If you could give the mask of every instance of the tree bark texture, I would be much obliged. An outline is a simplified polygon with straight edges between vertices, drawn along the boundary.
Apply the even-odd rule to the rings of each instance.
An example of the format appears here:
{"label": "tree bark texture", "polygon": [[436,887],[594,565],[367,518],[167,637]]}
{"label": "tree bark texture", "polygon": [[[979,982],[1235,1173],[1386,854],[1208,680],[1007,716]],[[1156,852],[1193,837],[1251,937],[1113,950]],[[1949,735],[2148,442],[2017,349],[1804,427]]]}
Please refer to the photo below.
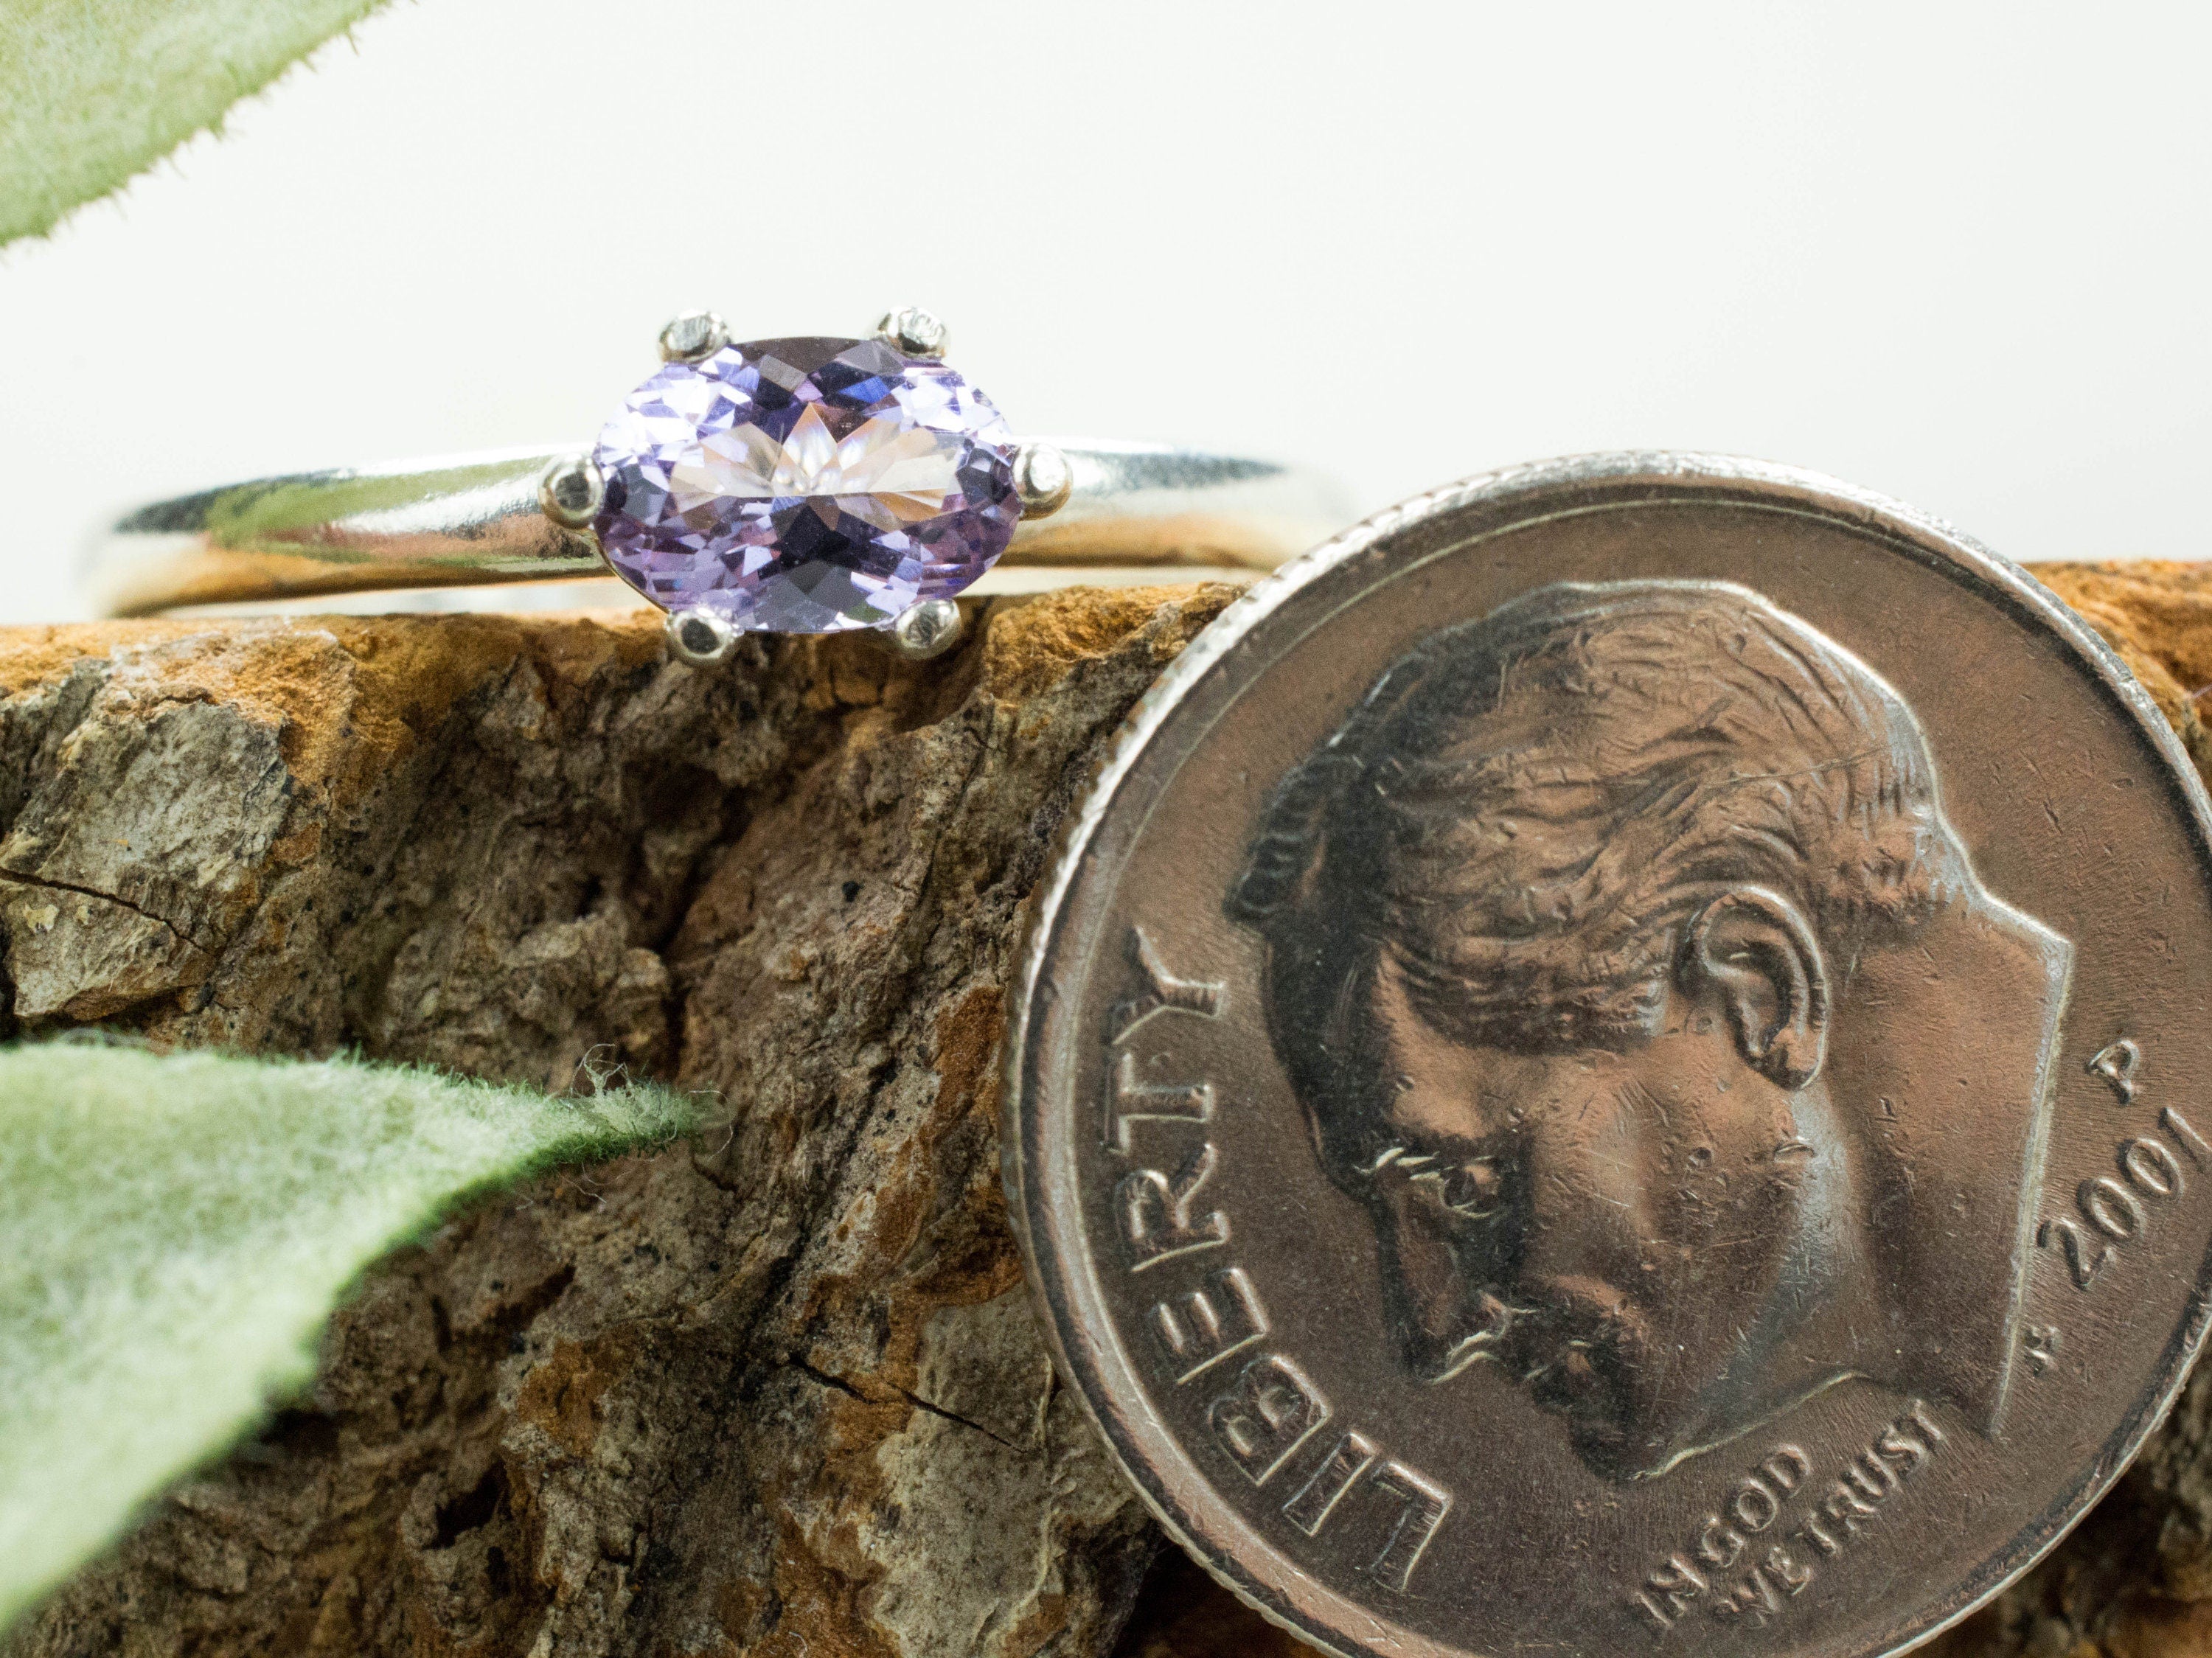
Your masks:
{"label": "tree bark texture", "polygon": [[[0,896],[9,1029],[26,1037],[97,1022],[168,1043],[312,1054],[342,1048],[569,1090],[615,1066],[714,1096],[714,1127],[682,1147],[545,1181],[472,1212],[379,1267],[331,1326],[318,1383],[253,1441],[181,1486],[4,1643],[9,1658],[183,1654],[988,1658],[1265,1658],[1302,1652],[1159,1543],[1049,1365],[1032,1321],[997,1185],[998,1053],[1017,932],[1060,820],[1127,708],[1232,592],[1190,587],[1071,592],[994,608],[953,658],[898,665],[860,641],[754,640],[714,672],[666,663],[648,616],[181,621],[0,633]],[[2199,1382],[2124,1483],[2042,1569],[1931,1649],[1950,1658],[2132,1658],[2212,1652],[2212,1388]],[[2123,653],[2204,764],[2212,754],[2193,696],[2212,684],[2212,577],[2188,566],[2114,565],[2039,571]]]}

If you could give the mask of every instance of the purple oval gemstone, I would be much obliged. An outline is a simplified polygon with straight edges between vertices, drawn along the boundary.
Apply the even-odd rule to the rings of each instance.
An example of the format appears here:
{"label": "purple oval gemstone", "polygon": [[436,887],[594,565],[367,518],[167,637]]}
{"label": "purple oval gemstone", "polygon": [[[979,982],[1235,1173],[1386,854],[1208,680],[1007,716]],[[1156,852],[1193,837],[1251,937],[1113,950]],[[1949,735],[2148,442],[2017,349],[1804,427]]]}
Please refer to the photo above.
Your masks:
{"label": "purple oval gemstone", "polygon": [[697,364],[671,362],[644,382],[602,430],[592,454],[605,479],[605,504],[594,525],[611,564],[635,588],[666,610],[712,606],[740,629],[813,634],[885,624],[918,601],[955,595],[987,571],[1006,548],[1020,513],[1012,478],[1016,446],[995,406],[954,371],[872,339],[785,338],[732,344]]}

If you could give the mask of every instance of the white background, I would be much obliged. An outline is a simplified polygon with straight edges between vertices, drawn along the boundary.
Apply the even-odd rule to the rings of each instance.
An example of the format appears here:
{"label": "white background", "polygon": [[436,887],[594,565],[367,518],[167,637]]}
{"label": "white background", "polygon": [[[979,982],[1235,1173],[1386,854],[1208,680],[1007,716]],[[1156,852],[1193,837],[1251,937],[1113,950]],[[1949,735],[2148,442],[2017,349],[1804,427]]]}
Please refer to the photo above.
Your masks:
{"label": "white background", "polygon": [[2212,133],[2203,78],[2212,43],[2205,8],[1708,5],[877,4],[854,0],[414,0],[371,21],[127,192],[0,260],[0,621],[80,614],[74,567],[88,525],[109,507],[269,471],[588,435],[653,363],[653,336],[670,312],[711,305],[743,336],[863,331],[888,303],[921,302],[951,322],[955,360],[1024,429],[1177,439],[1326,465],[1364,508],[1489,466],[1574,451],[1644,445],[1732,451],[1811,466],[1914,501],[2019,559],[2212,554],[2201,511],[2212,355]]}

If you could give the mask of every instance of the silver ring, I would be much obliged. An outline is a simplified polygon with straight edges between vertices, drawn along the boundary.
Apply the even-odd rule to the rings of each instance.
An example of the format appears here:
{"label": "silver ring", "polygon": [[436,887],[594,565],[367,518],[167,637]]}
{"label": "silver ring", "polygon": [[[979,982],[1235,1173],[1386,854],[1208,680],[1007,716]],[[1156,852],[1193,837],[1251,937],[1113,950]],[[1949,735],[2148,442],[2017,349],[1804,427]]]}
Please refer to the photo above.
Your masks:
{"label": "silver ring", "polygon": [[532,583],[560,603],[648,603],[667,612],[672,648],[696,663],[721,659],[744,633],[878,630],[906,655],[933,655],[958,637],[958,595],[1026,591],[1171,567],[1224,574],[1270,569],[1339,527],[1348,515],[1334,488],[1312,475],[1277,465],[1153,444],[1013,437],[994,404],[942,361],[946,331],[934,318],[912,309],[889,313],[872,337],[733,341],[713,313],[686,313],[661,332],[662,367],[631,393],[589,449],[544,446],[259,478],[140,507],[106,530],[91,550],[87,578],[103,614],[133,616],[187,609],[331,609],[333,595],[372,595],[339,609],[482,609],[489,586],[499,608],[537,608],[510,584]]}

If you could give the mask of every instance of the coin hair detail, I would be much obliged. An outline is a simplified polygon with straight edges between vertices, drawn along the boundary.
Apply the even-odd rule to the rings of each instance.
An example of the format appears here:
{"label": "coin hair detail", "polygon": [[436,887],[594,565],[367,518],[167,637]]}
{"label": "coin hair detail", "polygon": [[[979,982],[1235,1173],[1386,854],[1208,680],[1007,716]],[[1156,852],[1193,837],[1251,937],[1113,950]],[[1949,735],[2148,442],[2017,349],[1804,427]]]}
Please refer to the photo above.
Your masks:
{"label": "coin hair detail", "polygon": [[1908,712],[1874,672],[1747,589],[1723,583],[1652,581],[1551,586],[1426,641],[1385,673],[1334,737],[1279,787],[1228,908],[1270,935],[1273,988],[1286,1034],[1301,1029],[1316,1062],[1343,1053],[1328,1017],[1376,948],[1394,954],[1423,1013],[1455,1036],[1524,1051],[1628,1045],[1653,1033],[1686,926],[1705,905],[1747,880],[1779,890],[1832,936],[1876,920],[1906,921],[1940,890],[1957,855],[1937,814],[1933,773]]}

